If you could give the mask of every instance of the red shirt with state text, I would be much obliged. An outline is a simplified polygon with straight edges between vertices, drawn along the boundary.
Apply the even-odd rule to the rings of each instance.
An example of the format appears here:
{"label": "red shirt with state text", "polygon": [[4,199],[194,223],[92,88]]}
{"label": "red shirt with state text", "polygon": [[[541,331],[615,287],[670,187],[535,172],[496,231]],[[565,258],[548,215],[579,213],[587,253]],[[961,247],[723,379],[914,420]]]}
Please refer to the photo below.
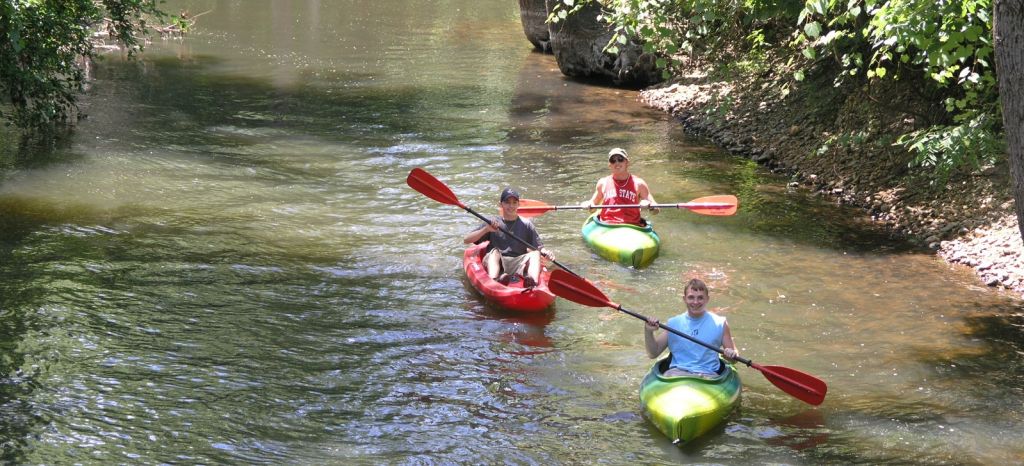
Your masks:
{"label": "red shirt with state text", "polygon": [[[627,179],[622,181],[616,180],[611,175],[600,179],[600,188],[603,199],[602,205],[634,205],[639,204],[639,197],[633,175],[629,175]],[[639,225],[643,224],[639,208],[611,209],[601,209],[599,219],[607,223],[627,223]]]}

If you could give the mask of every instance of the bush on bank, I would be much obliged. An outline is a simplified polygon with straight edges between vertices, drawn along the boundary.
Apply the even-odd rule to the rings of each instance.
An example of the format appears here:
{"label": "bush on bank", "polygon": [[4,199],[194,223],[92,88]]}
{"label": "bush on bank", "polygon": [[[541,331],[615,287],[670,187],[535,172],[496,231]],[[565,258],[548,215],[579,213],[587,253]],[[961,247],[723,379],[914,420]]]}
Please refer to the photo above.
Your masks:
{"label": "bush on bank", "polygon": [[[730,73],[734,81],[772,73],[775,91],[783,97],[811,76],[829,75],[834,87],[867,85],[889,81],[908,81],[925,84],[923,90],[942,110],[926,114],[892,141],[914,155],[908,166],[941,185],[955,172],[976,172],[1001,161],[1006,154],[993,56],[991,0],[747,0],[556,0],[549,20],[557,21],[588,3],[599,2],[606,13],[602,16],[616,31],[607,48],[612,54],[631,37],[643,40],[646,51],[663,57],[657,61],[666,79],[697,65],[709,68],[715,73]],[[784,66],[774,68],[778,56],[783,57]]]}
{"label": "bush on bank", "polygon": [[77,98],[88,78],[87,67],[96,50],[95,45],[99,37],[106,37],[118,43],[131,53],[139,48],[139,36],[147,31],[147,18],[163,18],[164,14],[157,7],[158,0],[0,0],[0,93],[6,104],[0,106],[0,121],[29,133],[48,130],[63,124],[73,123],[77,116]]}

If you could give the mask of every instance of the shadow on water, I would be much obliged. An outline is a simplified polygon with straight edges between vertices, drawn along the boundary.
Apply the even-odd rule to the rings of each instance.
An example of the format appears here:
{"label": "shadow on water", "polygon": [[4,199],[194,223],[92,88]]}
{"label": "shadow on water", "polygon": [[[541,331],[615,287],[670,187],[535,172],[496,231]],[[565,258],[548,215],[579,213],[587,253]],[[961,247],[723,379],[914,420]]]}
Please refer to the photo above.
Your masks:
{"label": "shadow on water", "polygon": [[24,169],[35,169],[76,160],[79,156],[68,151],[73,143],[73,128],[48,131],[39,134],[23,135],[12,128],[0,127],[0,183],[4,180],[13,172]]}
{"label": "shadow on water", "polygon": [[513,96],[508,109],[509,121],[512,126],[509,132],[509,140],[520,144],[531,143],[541,143],[546,147],[558,150],[564,148],[567,142],[620,132],[635,125],[647,123],[662,116],[660,112],[629,102],[629,97],[637,92],[575,81],[562,75],[553,56],[534,51],[525,54],[518,72]]}
{"label": "shadow on water", "polygon": [[[3,356],[0,360],[0,431],[4,432],[3,441],[0,445],[0,462],[7,464],[22,464],[32,439],[30,433],[39,431],[48,421],[41,416],[31,402],[33,391],[42,384],[36,381],[42,371],[37,367],[33,369],[25,354],[18,349],[32,325],[21,311],[26,303],[35,302],[45,298],[45,292],[38,287],[31,286],[36,277],[23,268],[15,265],[14,272],[9,276],[0,277],[0,352]],[[0,252],[0,259],[5,265],[12,263],[6,248]]]}
{"label": "shadow on water", "polygon": [[[406,135],[429,141],[451,142],[453,131],[462,131],[453,123],[464,119],[457,114],[446,110],[470,107],[486,89],[482,85],[464,84],[409,84],[405,86],[361,86],[355,84],[372,78],[364,74],[323,71],[300,72],[297,81],[289,84],[274,83],[270,78],[245,76],[218,71],[221,61],[209,56],[195,56],[189,61],[166,58],[147,59],[144,65],[132,63],[111,63],[98,78],[132,82],[128,95],[142,105],[134,107],[129,118],[142,120],[145,126],[153,130],[151,136],[157,144],[179,144],[183,142],[169,138],[191,130],[189,144],[207,149],[206,143],[228,147],[247,144],[246,131],[231,131],[232,127],[256,130],[285,130],[289,137],[304,133],[347,142],[362,147],[393,144],[397,136]],[[459,138],[467,144],[477,144],[479,128],[471,127]],[[217,102],[231,102],[232,115],[225,115]],[[165,131],[169,111],[175,131]],[[168,88],[163,81],[174,81],[176,85]],[[437,102],[444,102],[445,106],[438,109]]]}
{"label": "shadow on water", "polygon": [[[912,456],[921,464],[990,464],[1011,453],[996,451],[1011,445],[1021,445],[1020,423],[1024,420],[1024,389],[1020,384],[1020,375],[1024,369],[1024,308],[1019,305],[963,303],[973,314],[963,317],[962,344],[938,350],[911,352],[896,358],[919,364],[925,374],[907,387],[891,386],[886,394],[877,397],[861,396],[856,399],[845,400],[827,410],[822,428],[817,424],[800,434],[806,435],[821,431],[834,433],[831,440],[810,454],[822,461],[852,463],[902,463]],[[859,377],[864,381],[885,385],[893,384],[884,373],[865,373]],[[850,433],[851,426],[870,426],[871,438],[860,438]],[[868,442],[878,444],[876,449],[864,448]]]}
{"label": "shadow on water", "polygon": [[[36,379],[45,375],[45,370],[34,363],[22,348],[27,334],[39,331],[30,311],[48,300],[48,290],[39,284],[43,277],[31,260],[16,252],[26,239],[43,225],[65,221],[83,216],[81,212],[70,212],[52,205],[4,196],[0,198],[0,264],[4,265],[0,280],[0,352],[3,356],[0,360],[0,431],[5,432],[1,458],[4,463],[18,464],[23,462],[31,438],[29,434],[37,431],[49,422],[31,403],[32,392],[41,385]],[[19,157],[18,167],[37,167],[46,165],[48,151],[43,151],[44,155],[35,158]]]}
{"label": "shadow on water", "polygon": [[727,219],[708,217],[694,217],[693,224],[727,223],[760,236],[771,236],[823,248],[845,251],[881,254],[890,254],[925,251],[924,249],[880,224],[872,223],[867,213],[861,208],[836,205],[803,188],[788,188],[784,176],[772,173],[752,160],[744,159],[723,165],[714,161],[687,171],[685,176],[704,180],[738,196],[740,207],[735,217]]}
{"label": "shadow on water", "polygon": [[978,409],[985,409],[985,399],[1018,400],[1018,402],[1003,402],[999,404],[1008,407],[1017,406],[1014,418],[1024,419],[1024,387],[1019,385],[1020,374],[1024,372],[1024,306],[1018,307],[1015,312],[1008,312],[1003,308],[986,309],[976,304],[975,311],[978,315],[965,317],[967,328],[964,335],[971,345],[956,351],[948,351],[941,354],[924,354],[919,357],[936,368],[936,381],[940,383],[961,384],[963,380],[973,380],[973,384],[966,392],[975,394],[975,402],[979,404]]}
{"label": "shadow on water", "polygon": [[[798,192],[770,195],[740,191],[738,195],[743,211],[740,215],[753,217],[749,229],[754,234],[775,236],[815,246],[843,251],[879,254],[894,254],[926,251],[920,246],[916,245],[894,232],[881,225],[871,223],[866,213],[858,208],[837,206],[823,203],[821,199],[810,193]],[[769,179],[760,181],[766,184],[770,183]],[[792,225],[802,225],[794,230]]]}

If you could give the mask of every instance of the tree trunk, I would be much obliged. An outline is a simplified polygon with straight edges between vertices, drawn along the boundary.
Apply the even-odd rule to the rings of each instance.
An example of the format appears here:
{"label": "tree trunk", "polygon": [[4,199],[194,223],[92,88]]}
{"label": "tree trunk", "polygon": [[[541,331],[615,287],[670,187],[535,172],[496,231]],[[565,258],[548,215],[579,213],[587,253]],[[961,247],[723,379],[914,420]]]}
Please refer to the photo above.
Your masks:
{"label": "tree trunk", "polygon": [[551,49],[548,27],[546,21],[549,13],[547,9],[545,0],[519,0],[521,22],[527,39],[541,52],[550,53]]}
{"label": "tree trunk", "polygon": [[[657,83],[662,80],[660,72],[656,66],[656,57],[652,54],[644,53],[641,43],[631,40],[619,46],[619,53],[615,55],[604,52],[604,48],[612,37],[614,32],[608,23],[598,19],[601,12],[601,3],[591,2],[559,22],[548,24],[551,46],[561,72],[569,77],[610,81],[617,86],[642,87]],[[546,0],[546,7],[549,12],[558,0]]]}
{"label": "tree trunk", "polygon": [[1022,238],[1024,238],[1024,0],[995,0],[993,22],[994,49],[1005,133],[1008,145],[1008,159],[1013,188],[1018,225]]}

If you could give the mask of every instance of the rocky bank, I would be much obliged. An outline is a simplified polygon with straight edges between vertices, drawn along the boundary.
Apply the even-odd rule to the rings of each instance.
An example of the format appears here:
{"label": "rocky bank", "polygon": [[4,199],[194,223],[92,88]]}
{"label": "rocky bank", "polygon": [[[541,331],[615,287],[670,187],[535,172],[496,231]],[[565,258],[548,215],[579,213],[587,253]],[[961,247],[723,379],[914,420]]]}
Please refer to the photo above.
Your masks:
{"label": "rocky bank", "polygon": [[714,79],[696,72],[642,91],[639,98],[644,104],[673,114],[691,132],[708,138],[730,152],[751,158],[777,171],[791,174],[793,186],[804,186],[839,203],[859,206],[867,210],[875,221],[931,250],[950,263],[974,268],[983,283],[1024,299],[1024,249],[1013,208],[1006,166],[987,167],[978,175],[953,174],[945,183],[931,183],[913,178],[917,172],[907,169],[911,155],[894,141],[896,137],[927,119],[933,104],[909,83],[880,88],[835,86],[829,76],[793,84],[788,94],[780,92],[778,82]]}

